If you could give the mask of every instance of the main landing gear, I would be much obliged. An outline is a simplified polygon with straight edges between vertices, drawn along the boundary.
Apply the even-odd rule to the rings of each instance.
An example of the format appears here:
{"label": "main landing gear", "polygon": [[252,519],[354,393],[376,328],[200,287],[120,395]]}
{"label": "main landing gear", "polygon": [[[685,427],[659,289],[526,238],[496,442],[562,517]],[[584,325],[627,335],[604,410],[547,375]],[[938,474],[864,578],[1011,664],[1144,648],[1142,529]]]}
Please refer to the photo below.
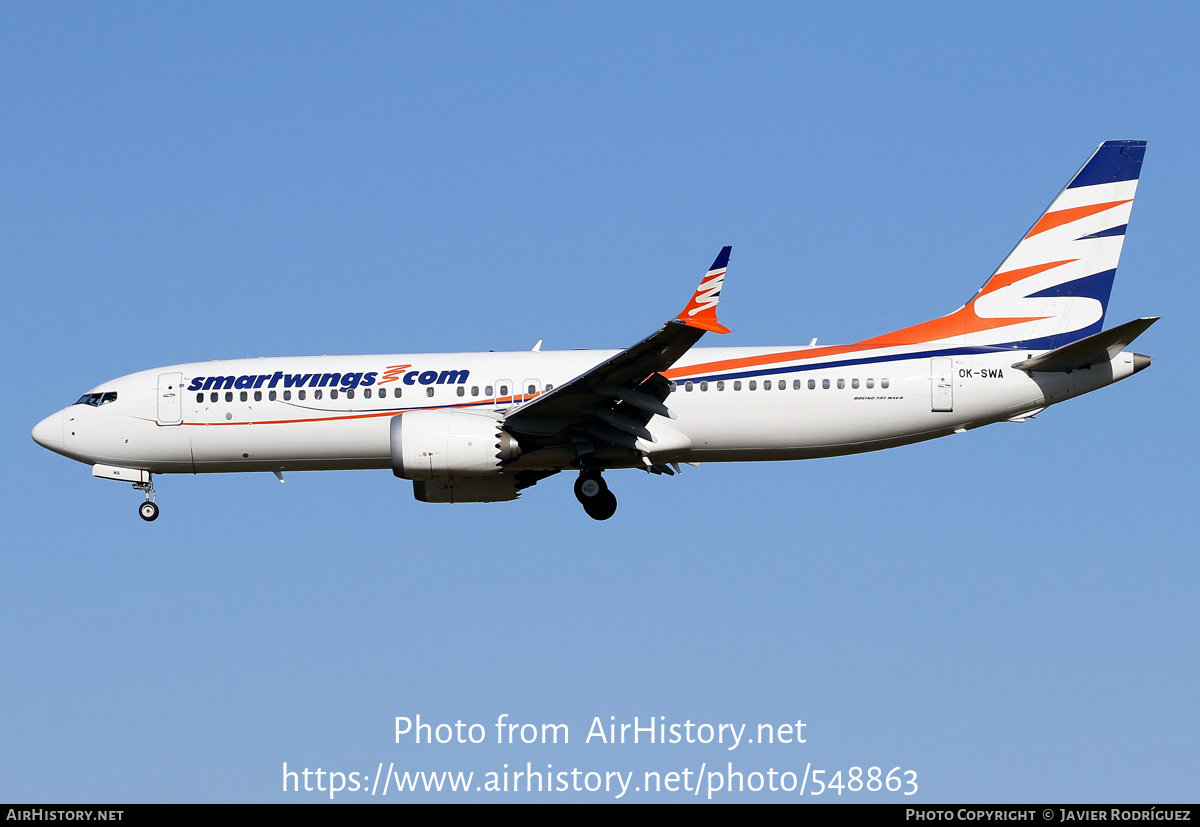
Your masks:
{"label": "main landing gear", "polygon": [[617,501],[615,496],[608,488],[599,471],[593,470],[582,471],[574,484],[575,495],[588,515],[596,520],[606,520],[613,516],[617,507]]}
{"label": "main landing gear", "polygon": [[138,507],[139,515],[144,521],[151,522],[158,518],[160,510],[155,501],[155,492],[152,481],[152,476],[148,474],[148,481],[144,483],[133,483],[133,489],[145,492],[145,501]]}

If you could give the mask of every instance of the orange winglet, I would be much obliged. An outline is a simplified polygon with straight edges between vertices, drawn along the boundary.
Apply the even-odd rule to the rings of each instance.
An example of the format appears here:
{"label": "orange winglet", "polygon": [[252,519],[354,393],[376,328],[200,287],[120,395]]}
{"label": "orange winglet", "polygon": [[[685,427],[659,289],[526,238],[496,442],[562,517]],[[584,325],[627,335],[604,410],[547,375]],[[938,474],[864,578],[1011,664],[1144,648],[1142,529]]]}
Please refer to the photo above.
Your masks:
{"label": "orange winglet", "polygon": [[730,332],[728,328],[718,322],[716,310],[731,251],[731,246],[725,246],[721,251],[707,272],[684,310],[675,319],[688,326],[722,334]]}

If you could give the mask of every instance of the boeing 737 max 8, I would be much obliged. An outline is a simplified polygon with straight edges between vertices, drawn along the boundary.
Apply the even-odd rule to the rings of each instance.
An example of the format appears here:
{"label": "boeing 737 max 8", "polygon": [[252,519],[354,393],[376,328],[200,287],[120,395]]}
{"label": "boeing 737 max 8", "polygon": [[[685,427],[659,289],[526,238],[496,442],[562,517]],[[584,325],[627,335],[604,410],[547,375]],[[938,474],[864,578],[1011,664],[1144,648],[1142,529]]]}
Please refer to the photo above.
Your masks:
{"label": "boeing 737 max 8", "polygon": [[37,444],[89,465],[97,477],[131,482],[146,495],[139,512],[147,522],[159,516],[151,477],[170,473],[261,472],[385,468],[412,482],[417,500],[440,503],[510,501],[542,479],[569,468],[578,472],[574,491],[588,515],[603,521],[617,508],[601,472],[626,467],[669,476],[683,463],[807,459],[889,448],[1036,414],[1048,406],[1126,378],[1149,365],[1150,358],[1124,349],[1157,318],[1143,318],[1101,331],[1145,152],[1144,141],[1108,141],[1097,149],[970,301],[946,316],[846,346],[694,348],[705,332],[726,333],[716,314],[731,247],[723,248],[682,313],[626,350],[299,357],[202,362],[152,369],[103,383],[32,429]]}

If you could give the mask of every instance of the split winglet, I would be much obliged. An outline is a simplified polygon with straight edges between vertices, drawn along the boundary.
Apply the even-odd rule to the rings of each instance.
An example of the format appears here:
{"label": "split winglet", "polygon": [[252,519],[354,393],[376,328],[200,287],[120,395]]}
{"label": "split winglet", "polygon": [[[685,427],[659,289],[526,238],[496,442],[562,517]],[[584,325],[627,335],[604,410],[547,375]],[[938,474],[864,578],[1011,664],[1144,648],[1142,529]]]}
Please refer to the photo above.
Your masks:
{"label": "split winglet", "polygon": [[717,319],[717,307],[731,252],[731,246],[724,246],[705,275],[688,304],[675,320],[687,326],[722,334],[730,332],[728,328],[719,323]]}

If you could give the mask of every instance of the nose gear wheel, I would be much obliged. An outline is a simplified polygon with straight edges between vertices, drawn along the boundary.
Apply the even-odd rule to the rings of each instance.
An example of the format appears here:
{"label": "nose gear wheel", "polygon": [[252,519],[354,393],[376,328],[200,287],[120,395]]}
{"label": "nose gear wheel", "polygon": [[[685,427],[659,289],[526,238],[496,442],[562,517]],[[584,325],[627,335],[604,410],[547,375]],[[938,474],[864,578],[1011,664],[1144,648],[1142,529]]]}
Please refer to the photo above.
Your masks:
{"label": "nose gear wheel", "polygon": [[145,522],[152,522],[158,518],[160,510],[155,501],[156,496],[151,475],[148,475],[148,481],[144,483],[133,483],[133,489],[145,492],[145,500],[138,508],[139,515]]}

